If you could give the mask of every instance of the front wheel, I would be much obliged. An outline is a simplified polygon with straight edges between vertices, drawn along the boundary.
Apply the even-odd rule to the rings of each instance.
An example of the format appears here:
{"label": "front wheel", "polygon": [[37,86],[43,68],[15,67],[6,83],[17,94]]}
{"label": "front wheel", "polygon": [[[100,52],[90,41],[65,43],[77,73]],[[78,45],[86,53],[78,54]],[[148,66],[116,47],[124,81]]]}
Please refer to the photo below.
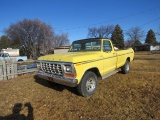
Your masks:
{"label": "front wheel", "polygon": [[90,71],[86,72],[86,73],[83,77],[81,81],[77,87],[78,92],[83,96],[86,97],[93,95],[97,88],[97,78],[96,74]]}
{"label": "front wheel", "polygon": [[128,59],[123,66],[121,68],[122,73],[125,74],[129,73],[130,69],[130,65]]}

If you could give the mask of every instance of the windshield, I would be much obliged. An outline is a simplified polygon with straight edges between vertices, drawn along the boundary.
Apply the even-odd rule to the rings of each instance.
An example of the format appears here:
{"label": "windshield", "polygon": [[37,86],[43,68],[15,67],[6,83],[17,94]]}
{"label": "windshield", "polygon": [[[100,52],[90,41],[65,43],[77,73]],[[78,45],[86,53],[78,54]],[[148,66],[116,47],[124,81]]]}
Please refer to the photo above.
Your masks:
{"label": "windshield", "polygon": [[88,40],[84,40],[74,41],[71,46],[69,52],[73,52],[88,51],[100,51],[101,49],[101,40],[99,39],[94,40],[96,39],[90,39]]}

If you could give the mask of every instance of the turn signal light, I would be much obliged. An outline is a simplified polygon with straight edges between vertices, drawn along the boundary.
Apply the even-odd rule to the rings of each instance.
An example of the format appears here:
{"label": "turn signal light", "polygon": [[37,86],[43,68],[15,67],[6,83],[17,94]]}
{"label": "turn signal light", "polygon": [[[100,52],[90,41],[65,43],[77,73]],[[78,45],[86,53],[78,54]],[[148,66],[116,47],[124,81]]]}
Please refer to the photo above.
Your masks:
{"label": "turn signal light", "polygon": [[68,77],[76,77],[76,75],[75,74],[65,73],[65,76]]}

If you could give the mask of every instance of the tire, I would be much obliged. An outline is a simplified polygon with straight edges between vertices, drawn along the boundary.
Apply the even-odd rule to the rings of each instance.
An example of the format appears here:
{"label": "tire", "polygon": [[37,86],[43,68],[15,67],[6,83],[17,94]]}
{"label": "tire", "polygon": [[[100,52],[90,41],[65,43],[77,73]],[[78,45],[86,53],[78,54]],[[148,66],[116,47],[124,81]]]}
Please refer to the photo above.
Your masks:
{"label": "tire", "polygon": [[123,74],[128,74],[130,70],[130,65],[128,60],[127,59],[125,63],[121,68],[121,70]]}
{"label": "tire", "polygon": [[81,81],[77,87],[78,92],[83,96],[86,97],[90,96],[94,94],[97,88],[97,78],[96,74],[90,71],[86,72],[86,73],[83,77]]}

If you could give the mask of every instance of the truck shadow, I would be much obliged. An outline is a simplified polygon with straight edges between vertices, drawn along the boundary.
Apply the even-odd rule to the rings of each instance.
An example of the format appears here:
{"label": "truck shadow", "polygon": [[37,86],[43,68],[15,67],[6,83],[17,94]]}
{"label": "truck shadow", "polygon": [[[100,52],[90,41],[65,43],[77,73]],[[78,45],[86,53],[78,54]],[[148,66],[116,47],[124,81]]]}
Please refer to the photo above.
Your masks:
{"label": "truck shadow", "polygon": [[72,93],[77,95],[80,96],[80,95],[77,90],[76,87],[70,87],[56,83],[48,81],[38,77],[36,74],[34,77],[36,83],[40,84],[44,86],[55,90],[60,92],[64,92],[62,91],[65,90],[65,89]]}

